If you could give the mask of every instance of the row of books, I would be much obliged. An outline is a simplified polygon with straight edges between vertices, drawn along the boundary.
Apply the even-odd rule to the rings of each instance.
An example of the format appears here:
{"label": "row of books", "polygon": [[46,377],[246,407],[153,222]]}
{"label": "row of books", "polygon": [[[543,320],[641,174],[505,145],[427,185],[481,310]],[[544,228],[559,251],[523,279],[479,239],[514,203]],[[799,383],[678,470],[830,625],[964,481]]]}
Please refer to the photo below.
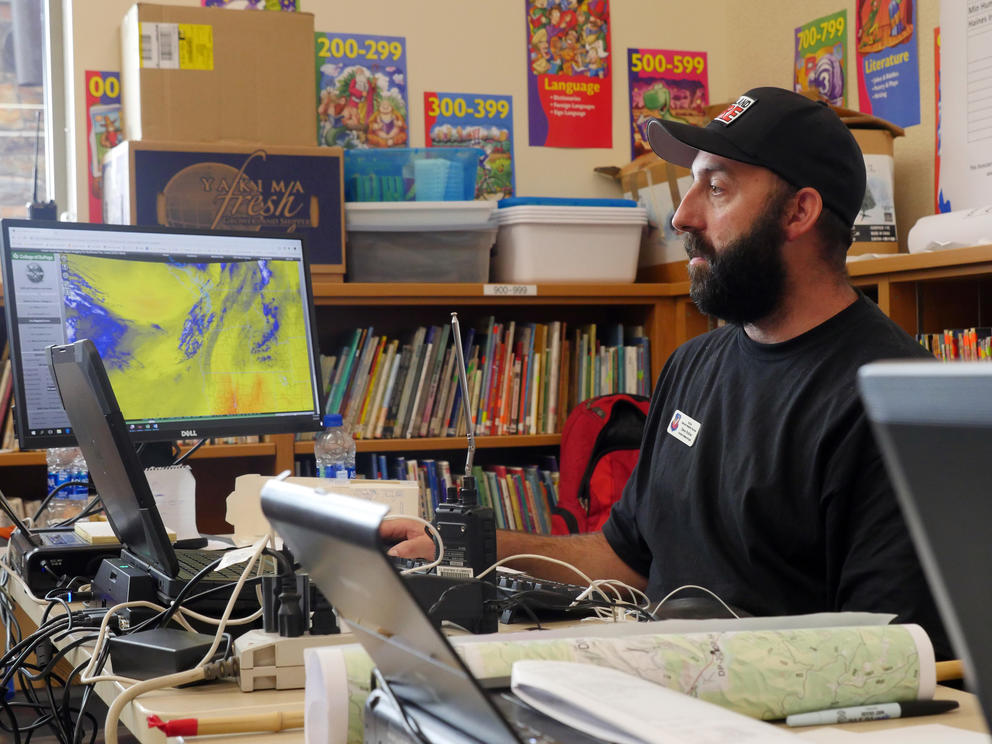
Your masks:
{"label": "row of books", "polygon": [[992,327],[978,327],[963,329],[946,329],[938,333],[922,334],[917,335],[917,340],[937,358],[945,361],[956,360],[987,360],[992,359]]}
{"label": "row of books", "polygon": [[[547,434],[559,432],[570,409],[586,398],[617,392],[650,394],[650,344],[641,326],[614,325],[605,328],[590,324],[569,330],[565,322],[533,323],[502,322],[489,315],[480,329],[469,328],[463,339],[470,407],[477,435]],[[321,356],[327,413],[340,413],[358,439],[440,437],[462,436],[467,432],[455,349],[448,325],[419,327],[403,340],[376,333],[374,327],[355,329],[336,355]]]}
{"label": "row of books", "polygon": [[[557,458],[551,455],[541,457],[540,465],[535,464],[522,466],[502,465],[473,466],[479,503],[493,509],[497,528],[519,530],[550,535],[552,510],[557,503],[559,476]],[[463,481],[461,469],[453,475],[450,462],[442,459],[423,458],[418,460],[401,456],[387,458],[385,454],[363,453],[357,458],[356,467],[359,476],[374,479],[412,480],[419,483],[420,513],[425,519],[432,520],[437,506],[445,500],[448,487],[459,487]],[[313,461],[301,457],[297,462],[297,475],[313,476]]]}

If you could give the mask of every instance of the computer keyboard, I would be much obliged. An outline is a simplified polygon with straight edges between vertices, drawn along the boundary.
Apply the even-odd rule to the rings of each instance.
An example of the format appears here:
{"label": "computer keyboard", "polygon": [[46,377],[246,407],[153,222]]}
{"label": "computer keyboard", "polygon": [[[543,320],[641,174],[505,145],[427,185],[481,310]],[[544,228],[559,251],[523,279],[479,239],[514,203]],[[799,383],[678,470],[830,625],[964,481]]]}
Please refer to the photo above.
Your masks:
{"label": "computer keyboard", "polygon": [[506,624],[521,622],[548,621],[581,617],[593,614],[591,607],[571,607],[572,603],[587,591],[587,587],[532,577],[525,574],[497,572],[497,596],[500,601],[505,602],[509,601],[500,616],[500,622]]}

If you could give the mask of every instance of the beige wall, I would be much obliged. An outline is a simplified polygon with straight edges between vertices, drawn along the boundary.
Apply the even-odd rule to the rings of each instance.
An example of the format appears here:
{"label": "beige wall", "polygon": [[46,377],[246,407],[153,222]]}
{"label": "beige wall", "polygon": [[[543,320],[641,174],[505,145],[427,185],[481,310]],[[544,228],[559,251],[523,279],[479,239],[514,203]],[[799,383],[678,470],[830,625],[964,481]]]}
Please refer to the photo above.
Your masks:
{"label": "beige wall", "polygon": [[[596,166],[625,164],[629,159],[626,60],[627,47],[667,48],[708,51],[711,102],[725,101],[758,84],[789,86],[794,48],[793,29],[801,24],[846,6],[849,20],[848,55],[853,55],[854,0],[843,2],[820,0],[692,0],[615,0],[611,1],[613,62],[613,147],[600,149],[534,148],[527,146],[526,34],[522,0],[499,0],[487,3],[471,0],[303,0],[303,10],[314,13],[316,30],[406,36],[407,45],[411,145],[423,145],[423,90],[513,95],[517,192],[522,195],[617,196],[617,185],[592,171]],[[70,211],[85,199],[85,166],[84,71],[120,69],[119,23],[132,0],[63,0],[69,35],[66,45],[73,83],[68,148],[77,154],[74,187],[70,186]],[[934,117],[932,33],[938,21],[938,0],[919,0],[922,125],[907,129],[907,136],[896,142],[896,199],[901,243],[916,218],[932,211]],[[849,105],[856,109],[856,80],[853,66],[849,65]],[[170,0],[169,5],[200,5],[199,0]]]}

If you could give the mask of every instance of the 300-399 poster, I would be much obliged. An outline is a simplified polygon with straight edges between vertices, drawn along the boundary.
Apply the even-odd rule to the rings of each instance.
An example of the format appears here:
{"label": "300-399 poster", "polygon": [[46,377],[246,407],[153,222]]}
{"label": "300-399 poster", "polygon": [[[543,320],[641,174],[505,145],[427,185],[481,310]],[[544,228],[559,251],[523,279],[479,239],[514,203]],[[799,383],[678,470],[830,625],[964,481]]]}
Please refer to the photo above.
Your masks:
{"label": "300-399 poster", "polygon": [[476,198],[500,198],[514,194],[512,97],[481,94],[424,92],[426,146],[431,147],[476,147],[483,150],[476,182]]}

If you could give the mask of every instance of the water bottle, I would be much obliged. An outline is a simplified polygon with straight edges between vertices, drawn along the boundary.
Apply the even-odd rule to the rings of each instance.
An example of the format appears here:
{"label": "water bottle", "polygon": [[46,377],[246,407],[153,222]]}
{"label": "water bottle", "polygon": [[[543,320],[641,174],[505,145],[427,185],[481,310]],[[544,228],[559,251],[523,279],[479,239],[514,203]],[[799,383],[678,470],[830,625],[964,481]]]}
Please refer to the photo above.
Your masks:
{"label": "water bottle", "polygon": [[315,438],[314,448],[318,477],[347,479],[355,477],[355,461],[356,445],[348,430],[344,425],[340,414],[324,415],[323,422],[324,430]]}
{"label": "water bottle", "polygon": [[[51,493],[54,489],[70,479],[72,460],[70,448],[60,447],[56,448],[49,448],[46,452],[47,474],[47,492]],[[56,495],[64,497],[66,488]]]}
{"label": "water bottle", "polygon": [[77,481],[81,484],[66,488],[71,492],[67,494],[67,498],[83,501],[87,500],[89,493],[88,482],[89,478],[88,467],[81,450],[78,448],[70,448],[72,453],[72,458],[70,464],[70,480]]}

